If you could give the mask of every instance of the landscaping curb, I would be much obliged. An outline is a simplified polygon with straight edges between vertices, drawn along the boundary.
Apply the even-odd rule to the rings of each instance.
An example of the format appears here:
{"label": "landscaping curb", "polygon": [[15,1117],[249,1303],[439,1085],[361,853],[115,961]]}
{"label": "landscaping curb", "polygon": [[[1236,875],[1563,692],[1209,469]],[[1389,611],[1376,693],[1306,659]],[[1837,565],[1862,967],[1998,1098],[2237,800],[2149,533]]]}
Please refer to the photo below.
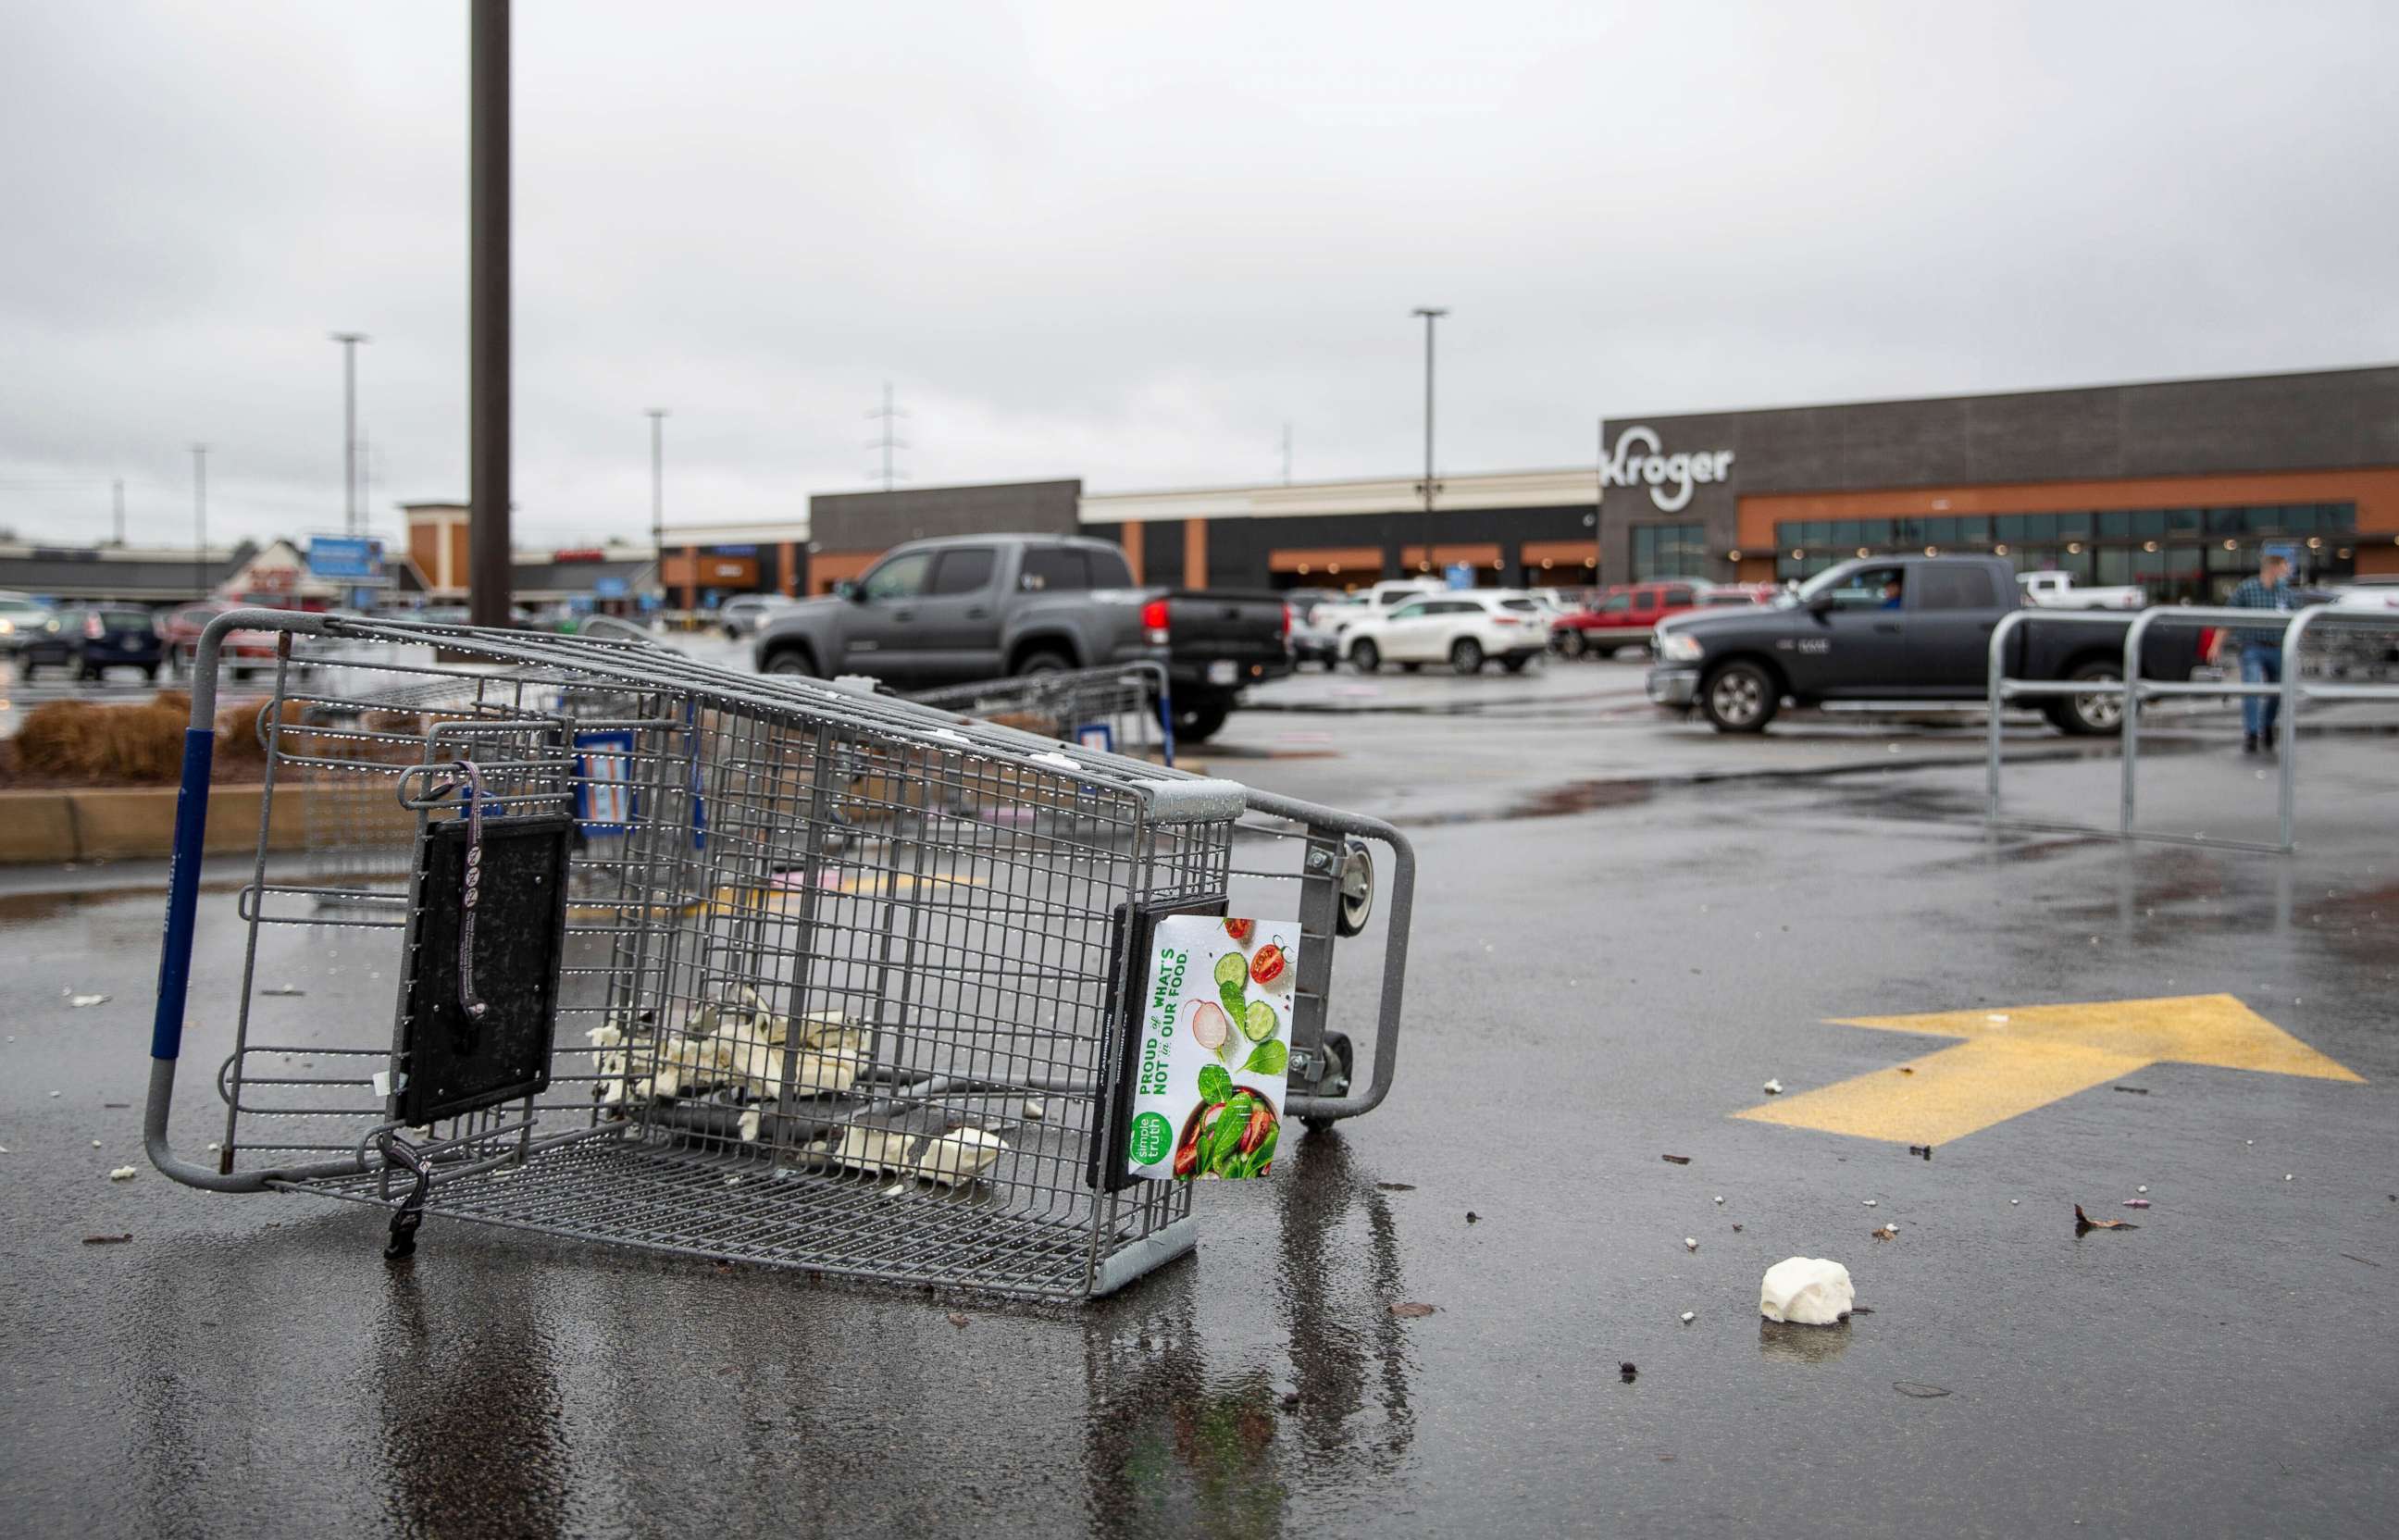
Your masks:
{"label": "landscaping curb", "polygon": [[[0,865],[167,858],[171,856],[178,788],[159,787],[0,791]],[[210,789],[206,852],[229,855],[256,848],[264,787],[218,787]],[[302,849],[306,831],[310,787],[280,789],[266,847],[278,851]]]}

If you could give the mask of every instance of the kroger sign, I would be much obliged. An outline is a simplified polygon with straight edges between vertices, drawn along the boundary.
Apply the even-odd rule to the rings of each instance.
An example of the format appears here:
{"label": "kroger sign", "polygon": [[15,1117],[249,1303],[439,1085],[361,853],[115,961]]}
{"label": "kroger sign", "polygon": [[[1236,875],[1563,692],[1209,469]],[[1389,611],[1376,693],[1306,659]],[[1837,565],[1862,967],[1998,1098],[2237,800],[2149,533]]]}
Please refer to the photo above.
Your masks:
{"label": "kroger sign", "polygon": [[1660,455],[1660,441],[1656,432],[1646,426],[1625,427],[1617,441],[1612,457],[1601,464],[1602,487],[1646,485],[1654,503],[1661,510],[1675,513],[1688,505],[1696,483],[1728,481],[1734,452],[1722,451]]}

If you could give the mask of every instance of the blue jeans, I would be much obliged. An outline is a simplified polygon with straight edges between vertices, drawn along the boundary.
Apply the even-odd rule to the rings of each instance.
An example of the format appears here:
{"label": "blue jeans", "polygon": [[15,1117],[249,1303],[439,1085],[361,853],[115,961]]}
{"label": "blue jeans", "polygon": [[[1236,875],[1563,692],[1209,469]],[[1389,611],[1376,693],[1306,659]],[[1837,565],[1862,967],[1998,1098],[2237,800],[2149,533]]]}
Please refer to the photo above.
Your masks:
{"label": "blue jeans", "polygon": [[[2283,649],[2279,643],[2244,642],[2241,648],[2241,677],[2244,683],[2280,682],[2283,676]],[[2270,740],[2275,731],[2281,702],[2278,696],[2251,696],[2243,697],[2243,732],[2248,736]]]}

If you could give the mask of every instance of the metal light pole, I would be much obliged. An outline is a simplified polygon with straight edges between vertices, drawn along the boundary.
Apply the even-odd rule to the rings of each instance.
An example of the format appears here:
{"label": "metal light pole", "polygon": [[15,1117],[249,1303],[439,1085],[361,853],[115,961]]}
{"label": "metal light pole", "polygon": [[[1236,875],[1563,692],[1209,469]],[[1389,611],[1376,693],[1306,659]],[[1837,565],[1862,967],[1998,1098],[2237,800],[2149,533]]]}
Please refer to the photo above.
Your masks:
{"label": "metal light pole", "polygon": [[342,345],[344,356],[345,437],[345,519],[344,534],[354,536],[359,534],[359,513],[358,489],[358,438],[356,421],[356,387],[355,353],[357,344],[371,340],[365,333],[336,331],[328,336]]}
{"label": "metal light pole", "polygon": [[657,608],[662,615],[667,607],[667,588],[664,574],[662,451],[662,425],[668,410],[653,408],[645,412],[651,422],[652,498],[652,530],[654,548],[654,577],[657,585]]}
{"label": "metal light pole", "polygon": [[470,222],[469,288],[470,424],[468,600],[471,622],[480,627],[506,627],[511,622],[510,518],[510,7],[508,0],[473,0],[470,20]]}
{"label": "metal light pole", "polygon": [[1435,322],[1449,313],[1445,307],[1416,307],[1412,313],[1425,321],[1425,466],[1422,488],[1425,521],[1424,568],[1429,571],[1439,570],[1434,545],[1435,528],[1434,430]]}
{"label": "metal light pole", "polygon": [[206,459],[210,447],[204,443],[194,443],[191,447],[194,463],[194,482],[197,536],[193,568],[197,597],[205,600],[209,595],[206,551],[207,536]]}

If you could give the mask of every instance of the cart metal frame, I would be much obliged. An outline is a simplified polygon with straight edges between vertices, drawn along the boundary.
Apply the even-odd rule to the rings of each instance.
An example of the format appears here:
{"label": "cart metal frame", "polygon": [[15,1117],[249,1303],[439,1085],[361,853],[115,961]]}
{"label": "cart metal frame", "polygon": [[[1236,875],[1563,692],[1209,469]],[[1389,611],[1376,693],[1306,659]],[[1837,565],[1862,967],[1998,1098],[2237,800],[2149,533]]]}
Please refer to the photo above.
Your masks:
{"label": "cart metal frame", "polygon": [[[144,1128],[151,1161],[173,1180],[217,1192],[292,1191],[391,1209],[397,1255],[427,1212],[668,1252],[1062,1303],[1109,1293],[1194,1244],[1193,1184],[1093,1181],[1122,1158],[1102,1143],[1143,964],[1118,939],[1136,913],[1178,909],[1300,916],[1285,1117],[1317,1129],[1379,1105],[1395,1074],[1416,858],[1389,824],[880,696],[856,682],[750,678],[640,643],[269,612],[234,612],[210,623],[200,642],[177,815]],[[538,1087],[402,1128],[397,1111],[412,1061],[409,980],[429,966],[419,926],[457,917],[427,854],[437,837],[479,854],[473,816],[519,835],[545,824],[567,843],[555,1006]],[[224,1134],[210,1164],[180,1156],[168,1141],[197,929],[221,641],[235,628],[278,633],[259,846],[235,904],[246,948],[229,1051],[216,1072]],[[366,778],[413,830],[405,889],[344,888],[349,905],[329,910],[308,874],[269,873],[265,838],[276,791],[326,773]],[[325,1022],[336,1043],[284,1041],[258,986],[262,938],[290,925],[375,961],[396,990],[389,1020]],[[1363,1066],[1333,1012],[1336,941],[1366,932],[1378,905],[1379,974]],[[459,972],[512,966],[508,939],[486,947],[468,930]]]}

